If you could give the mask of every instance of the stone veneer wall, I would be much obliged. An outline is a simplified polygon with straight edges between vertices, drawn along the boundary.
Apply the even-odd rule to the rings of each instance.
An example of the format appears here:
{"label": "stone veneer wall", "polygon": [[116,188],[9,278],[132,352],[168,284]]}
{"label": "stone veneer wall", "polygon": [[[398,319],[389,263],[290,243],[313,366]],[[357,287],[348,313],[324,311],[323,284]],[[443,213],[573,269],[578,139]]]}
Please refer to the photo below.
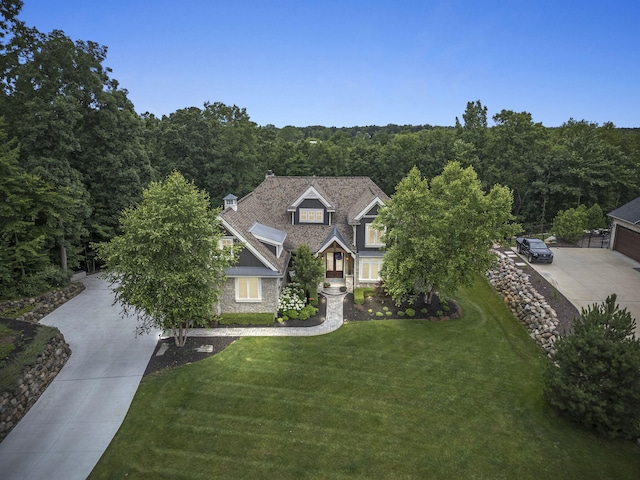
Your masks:
{"label": "stone veneer wall", "polygon": [[[62,334],[58,333],[47,344],[42,354],[37,357],[34,365],[29,365],[24,367],[21,375],[18,379],[14,390],[0,393],[0,441],[5,438],[38,399],[65,364],[70,355],[71,351]],[[28,305],[34,305],[32,310],[17,317],[16,320],[26,321],[35,323],[58,307],[84,290],[84,285],[78,281],[59,291],[48,292],[38,297],[2,302],[0,304],[0,317],[6,310],[19,310]]]}
{"label": "stone veneer wall", "polygon": [[19,378],[13,391],[5,391],[0,394],[0,441],[6,437],[38,399],[65,364],[70,355],[71,351],[62,334],[60,332],[49,341],[42,354],[38,356],[34,365],[25,366]]}
{"label": "stone veneer wall", "polygon": [[554,344],[558,337],[557,328],[559,324],[556,312],[536,290],[529,281],[529,276],[516,266],[514,261],[500,253],[496,252],[500,257],[498,267],[486,273],[490,282],[502,296],[512,312],[525,326],[529,332],[530,337],[537,343],[549,357],[555,354]]}
{"label": "stone veneer wall", "polygon": [[278,285],[279,278],[261,278],[261,284],[262,302],[235,302],[235,278],[227,278],[219,304],[219,313],[273,313],[275,318],[278,306],[278,298],[279,294]]}

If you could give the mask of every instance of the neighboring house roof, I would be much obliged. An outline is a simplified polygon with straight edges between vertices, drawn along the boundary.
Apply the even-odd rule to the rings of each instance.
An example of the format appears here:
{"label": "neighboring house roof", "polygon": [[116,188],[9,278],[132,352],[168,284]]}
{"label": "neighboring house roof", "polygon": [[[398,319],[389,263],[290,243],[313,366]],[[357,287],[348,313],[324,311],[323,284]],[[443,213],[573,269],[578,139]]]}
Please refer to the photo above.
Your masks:
{"label": "neighboring house roof", "polygon": [[634,224],[640,224],[640,197],[637,198],[618,208],[609,213],[608,216],[613,218],[622,220]]}
{"label": "neighboring house roof", "polygon": [[[223,225],[240,238],[257,257],[265,260],[279,271],[283,273],[287,266],[289,255],[277,256],[253,234],[256,228],[265,236],[282,238],[284,248],[289,251],[293,251],[301,244],[307,244],[313,252],[319,251],[327,240],[335,237],[353,252],[355,248],[350,241],[344,240],[353,238],[353,229],[351,225],[358,223],[357,217],[365,214],[376,203],[386,202],[389,198],[369,177],[303,177],[273,176],[267,178],[252,192],[237,201],[237,210],[230,208],[219,213]],[[292,225],[291,216],[291,207],[302,202],[306,193],[310,193],[312,199],[316,193],[323,198],[329,211],[333,211],[331,225],[308,224],[302,225]]]}

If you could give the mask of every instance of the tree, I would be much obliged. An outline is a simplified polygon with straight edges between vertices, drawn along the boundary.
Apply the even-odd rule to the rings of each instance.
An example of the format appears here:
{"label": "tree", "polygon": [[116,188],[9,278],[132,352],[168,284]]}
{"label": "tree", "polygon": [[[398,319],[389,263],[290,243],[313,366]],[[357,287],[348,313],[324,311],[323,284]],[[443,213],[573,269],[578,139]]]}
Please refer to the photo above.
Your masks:
{"label": "tree", "polygon": [[415,166],[399,184],[390,200],[380,211],[373,226],[384,230],[385,254],[381,274],[385,289],[397,303],[414,300],[423,293],[429,303],[433,292],[447,296],[453,294],[458,287],[471,284],[476,274],[486,272],[497,259],[490,250],[493,244],[514,234],[520,226],[510,224],[513,198],[509,188],[495,185],[487,195],[482,191],[478,177],[472,167],[463,169],[458,162],[449,162],[441,173],[429,183]]}
{"label": "tree", "polygon": [[635,337],[635,321],[626,309],[620,310],[616,303],[616,295],[612,294],[601,304],[595,304],[582,310],[580,318],[574,321],[573,334],[561,337],[556,343],[556,354],[545,373],[544,395],[548,403],[570,419],[609,437],[637,438],[640,434],[640,347],[640,340]]}
{"label": "tree", "polygon": [[554,219],[553,224],[554,233],[558,238],[572,242],[577,241],[582,235],[586,227],[588,219],[587,209],[584,204],[577,207],[559,211]]}
{"label": "tree", "polygon": [[117,302],[122,303],[124,314],[137,316],[139,323],[138,332],[146,332],[155,327],[173,331],[176,346],[184,346],[190,326],[203,326],[212,318],[214,304],[218,301],[225,279],[225,269],[235,261],[234,250],[221,252],[217,245],[222,233],[216,210],[210,208],[208,194],[199,190],[179,173],[175,172],[161,182],[153,182],[143,194],[143,202],[125,210],[120,219],[121,234],[110,241],[98,245],[98,254],[105,263],[106,279],[111,283]]}
{"label": "tree", "polygon": [[308,298],[310,290],[314,289],[323,276],[324,271],[322,261],[320,258],[315,257],[309,248],[306,244],[301,244],[295,253],[292,264],[293,268],[295,271],[295,281],[297,281],[304,290]]}

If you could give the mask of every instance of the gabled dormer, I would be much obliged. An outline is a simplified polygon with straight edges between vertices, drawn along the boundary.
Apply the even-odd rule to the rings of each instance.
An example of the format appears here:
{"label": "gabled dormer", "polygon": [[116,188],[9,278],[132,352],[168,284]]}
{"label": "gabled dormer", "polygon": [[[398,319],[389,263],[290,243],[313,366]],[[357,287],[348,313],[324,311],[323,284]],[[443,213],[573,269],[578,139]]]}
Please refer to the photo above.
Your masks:
{"label": "gabled dormer", "polygon": [[324,225],[331,225],[333,220],[332,216],[335,212],[335,208],[333,203],[323,191],[317,186],[311,185],[294,201],[288,209],[291,215],[291,225],[313,224]]}
{"label": "gabled dormer", "polygon": [[279,258],[283,251],[283,245],[287,235],[286,232],[255,222],[249,230],[251,234],[268,248]]}

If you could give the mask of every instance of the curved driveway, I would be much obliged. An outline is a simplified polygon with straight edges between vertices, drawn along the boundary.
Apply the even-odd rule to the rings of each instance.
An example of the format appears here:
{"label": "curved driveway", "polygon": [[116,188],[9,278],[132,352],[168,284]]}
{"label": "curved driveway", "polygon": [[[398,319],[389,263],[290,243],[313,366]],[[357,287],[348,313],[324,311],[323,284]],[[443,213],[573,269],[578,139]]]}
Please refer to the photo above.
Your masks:
{"label": "curved driveway", "polygon": [[139,337],[135,336],[135,319],[121,317],[119,307],[113,305],[113,295],[106,282],[95,276],[84,278],[86,290],[42,319],[40,323],[57,327],[62,332],[73,353],[64,367],[35,404],[4,441],[0,445],[0,477],[5,480],[12,479],[84,479],[89,475],[123,421],[159,337],[159,331]]}
{"label": "curved driveway", "polygon": [[[161,333],[157,330],[141,337],[135,337],[135,319],[121,317],[119,307],[113,305],[113,295],[105,281],[95,275],[82,280],[86,287],[85,291],[42,319],[40,323],[57,327],[63,334],[72,351],[69,360],[40,398],[4,441],[0,445],[0,476],[3,480],[16,479],[59,479],[63,480],[84,479],[89,475],[122,423]],[[329,294],[327,298],[326,321],[315,327],[197,329],[190,331],[190,336],[309,336],[326,334],[339,328],[343,322],[343,306],[344,294]]]}
{"label": "curved driveway", "polygon": [[554,262],[550,264],[532,264],[533,268],[541,274],[580,310],[595,303],[602,303],[612,292],[617,294],[617,302],[621,308],[626,308],[636,320],[636,337],[640,339],[640,263],[618,252],[606,249],[596,248],[554,248]]}

